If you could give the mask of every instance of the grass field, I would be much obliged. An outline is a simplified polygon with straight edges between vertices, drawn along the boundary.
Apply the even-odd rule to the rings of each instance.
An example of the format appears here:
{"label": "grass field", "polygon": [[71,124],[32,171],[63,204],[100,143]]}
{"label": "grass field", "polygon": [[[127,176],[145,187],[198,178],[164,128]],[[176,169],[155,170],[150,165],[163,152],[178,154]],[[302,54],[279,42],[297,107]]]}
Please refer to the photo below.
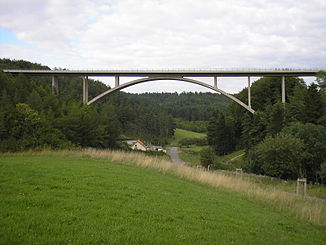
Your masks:
{"label": "grass field", "polygon": [[[265,176],[260,176],[253,174],[244,174],[243,178],[264,188],[273,188],[278,190],[292,193],[296,193],[296,181],[291,180],[287,181],[276,178]],[[240,150],[224,156],[217,157],[216,160],[222,162],[228,170],[232,172],[222,172],[225,174],[233,175],[233,171],[237,168],[241,168],[243,164],[243,158],[244,150]],[[181,160],[191,165],[195,165],[200,164],[200,150],[204,147],[200,146],[193,146],[191,147],[180,148],[181,152],[179,156]],[[307,184],[307,193],[309,196],[326,199],[326,188],[322,186]],[[241,156],[235,159],[233,159],[238,156]]]}
{"label": "grass field", "polygon": [[[200,151],[207,146],[189,146],[191,147],[186,147],[180,148],[182,152],[180,154],[180,158],[187,163],[195,165],[200,164]],[[244,152],[244,150],[240,150],[224,156],[218,156],[217,155],[216,160],[226,165],[231,164],[233,165],[231,166],[237,166],[237,162],[238,162],[242,161]]]}
{"label": "grass field", "polygon": [[[163,160],[148,157],[141,154],[109,153],[98,151],[86,151],[82,153],[53,153],[10,155],[0,155],[0,221],[0,244],[7,244],[323,244],[326,240],[326,230],[324,225],[314,225],[307,221],[295,218],[293,214],[287,214],[287,207],[279,208],[261,201],[251,191],[248,196],[234,189],[248,188],[245,182],[238,182],[231,179],[227,183],[227,177],[221,185],[226,184],[232,189],[222,188],[213,188],[213,174],[184,167],[177,167]],[[290,197],[286,202],[292,208],[294,198]],[[304,200],[312,208],[317,202]],[[114,163],[119,161],[130,164],[139,165],[143,167]],[[322,211],[319,223],[323,223],[324,211]],[[298,199],[299,205],[304,201]]]}
{"label": "grass field", "polygon": [[200,164],[200,152],[205,146],[191,146],[189,147],[184,147],[180,148],[181,152],[180,152],[179,156],[181,160],[188,163],[188,164],[195,165]]}
{"label": "grass field", "polygon": [[185,138],[202,138],[206,137],[206,134],[200,133],[195,132],[182,129],[177,128],[175,131],[173,139],[171,143],[169,144],[172,146],[177,146],[179,141]]}

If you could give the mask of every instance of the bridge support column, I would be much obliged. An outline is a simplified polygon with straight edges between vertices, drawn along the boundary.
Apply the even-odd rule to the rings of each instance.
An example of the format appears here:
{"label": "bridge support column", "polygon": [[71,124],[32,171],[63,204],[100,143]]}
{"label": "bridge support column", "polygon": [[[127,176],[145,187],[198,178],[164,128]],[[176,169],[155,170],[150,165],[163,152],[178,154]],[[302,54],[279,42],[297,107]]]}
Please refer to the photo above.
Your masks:
{"label": "bridge support column", "polygon": [[83,77],[85,76],[82,77],[83,81],[83,104],[87,104],[88,102],[88,78],[87,76]]}
{"label": "bridge support column", "polygon": [[52,94],[54,95],[58,95],[59,93],[58,80],[57,76],[54,76],[53,74],[52,79]]}
{"label": "bridge support column", "polygon": [[251,85],[250,76],[248,76],[248,105],[251,109]]}
{"label": "bridge support column", "polygon": [[115,76],[115,87],[118,87],[120,83],[119,82],[119,76]]}
{"label": "bridge support column", "polygon": [[216,76],[214,76],[214,87],[218,88],[217,87],[218,83],[218,80]]}
{"label": "bridge support column", "polygon": [[285,87],[285,76],[282,76],[282,103],[285,103],[286,102]]}

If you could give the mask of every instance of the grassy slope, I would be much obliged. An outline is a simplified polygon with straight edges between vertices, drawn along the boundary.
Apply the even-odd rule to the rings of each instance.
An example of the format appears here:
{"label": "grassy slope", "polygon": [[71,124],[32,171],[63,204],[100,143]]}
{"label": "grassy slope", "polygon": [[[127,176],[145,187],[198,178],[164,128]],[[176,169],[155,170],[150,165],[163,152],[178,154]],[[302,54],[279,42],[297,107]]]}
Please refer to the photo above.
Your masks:
{"label": "grassy slope", "polygon": [[200,151],[206,146],[193,146],[189,147],[183,147],[181,149],[180,147],[181,151],[179,155],[180,159],[185,162],[190,163],[188,164],[195,165],[200,164]]}
{"label": "grassy slope", "polygon": [[177,146],[179,141],[185,138],[203,138],[207,135],[206,134],[200,133],[195,132],[182,129],[177,128],[175,131],[173,139],[170,145]]}
{"label": "grassy slope", "polygon": [[[290,181],[281,180],[281,179],[264,176],[260,176],[253,174],[244,174],[244,178],[249,181],[258,185],[265,188],[272,188],[292,193],[296,193],[296,181],[288,180]],[[203,147],[198,146],[189,147],[181,148],[182,152],[179,155],[181,160],[190,164],[191,165],[195,165],[200,164],[200,156],[199,152]],[[230,165],[228,169],[233,171],[236,168],[241,168],[243,165],[243,156],[238,157],[230,163],[231,159],[244,153],[244,150],[240,150],[227,155],[217,157],[216,161],[220,161],[222,163]],[[307,195],[320,198],[326,199],[326,188],[322,186],[307,184]],[[232,172],[229,173],[232,174]]]}
{"label": "grassy slope", "polygon": [[[276,178],[265,176],[260,176],[253,174],[244,174],[243,177],[245,179],[262,187],[269,188],[273,188],[277,190],[285,191],[291,193],[296,193],[296,188],[297,182],[293,180],[288,180],[288,181]],[[326,203],[326,189],[324,186],[320,185],[307,184],[307,195],[310,196],[325,199],[325,203]]]}
{"label": "grassy slope", "polygon": [[[180,158],[184,161],[188,163],[196,165],[196,164],[200,164],[200,152],[203,148],[208,146],[190,146],[192,147],[187,147],[181,148],[182,151],[180,155]],[[244,155],[244,150],[240,150],[224,156],[217,156],[215,161],[219,161],[224,164],[229,164],[230,160],[240,155]],[[242,161],[243,157],[244,156],[240,156],[240,157],[233,160],[232,164],[236,166],[236,163]]]}
{"label": "grassy slope", "polygon": [[178,140],[185,138],[204,138],[206,135],[207,134],[195,132],[187,130],[177,128],[175,131],[175,138]]}
{"label": "grassy slope", "polygon": [[[195,147],[185,148],[181,148],[180,158],[184,161],[189,163],[198,164],[200,163],[199,151],[203,148],[201,147],[193,146]],[[202,138],[206,137],[206,134],[194,132],[182,129],[176,128],[173,140],[171,144],[173,146],[178,146],[179,141],[185,138]],[[197,151],[195,152],[199,154],[192,154],[195,153],[191,151]]]}
{"label": "grassy slope", "polygon": [[156,170],[116,164],[101,160],[72,157],[28,156],[0,156],[0,193],[1,203],[0,244],[9,244],[112,244],[217,244],[322,244],[326,237],[325,229],[290,217],[285,217],[261,204],[230,191],[213,188],[180,178],[168,173],[163,174]]}

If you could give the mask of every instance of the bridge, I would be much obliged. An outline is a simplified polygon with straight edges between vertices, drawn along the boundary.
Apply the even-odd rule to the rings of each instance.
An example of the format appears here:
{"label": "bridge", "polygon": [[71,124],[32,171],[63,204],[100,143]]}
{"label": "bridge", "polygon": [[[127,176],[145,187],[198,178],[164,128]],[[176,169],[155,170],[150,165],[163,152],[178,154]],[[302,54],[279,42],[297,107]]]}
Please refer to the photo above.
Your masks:
{"label": "bridge", "polygon": [[[286,102],[285,92],[286,86],[286,77],[294,77],[315,76],[320,70],[306,69],[255,69],[239,70],[215,69],[169,70],[150,69],[138,70],[56,70],[21,70],[5,69],[4,72],[15,74],[21,74],[37,76],[52,76],[52,91],[54,94],[58,94],[58,76],[70,76],[81,77],[83,82],[83,103],[89,105],[105,96],[128,87],[138,84],[151,81],[174,80],[196,84],[208,88],[225,96],[234,101],[253,114],[255,111],[251,106],[251,84],[250,77],[282,77],[282,103]],[[248,81],[248,103],[246,104],[230,94],[218,88],[218,77],[247,77]],[[108,90],[100,94],[89,101],[88,98],[88,76],[100,76],[115,77],[115,87]],[[202,78],[205,77],[210,77],[214,79],[214,86],[192,78]],[[139,77],[141,78],[120,84],[120,77]]]}

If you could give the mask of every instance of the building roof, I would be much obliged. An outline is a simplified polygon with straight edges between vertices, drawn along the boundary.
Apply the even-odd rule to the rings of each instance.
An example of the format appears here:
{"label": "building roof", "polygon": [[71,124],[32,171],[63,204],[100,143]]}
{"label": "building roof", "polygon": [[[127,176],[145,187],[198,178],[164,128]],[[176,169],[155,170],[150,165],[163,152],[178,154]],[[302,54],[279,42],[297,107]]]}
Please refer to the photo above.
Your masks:
{"label": "building roof", "polygon": [[124,143],[125,141],[128,145],[132,145],[136,142],[138,141],[136,140],[125,140]]}
{"label": "building roof", "polygon": [[138,143],[144,147],[145,148],[147,148],[146,144],[141,141],[142,140],[138,140],[131,145],[136,145],[134,144]]}

